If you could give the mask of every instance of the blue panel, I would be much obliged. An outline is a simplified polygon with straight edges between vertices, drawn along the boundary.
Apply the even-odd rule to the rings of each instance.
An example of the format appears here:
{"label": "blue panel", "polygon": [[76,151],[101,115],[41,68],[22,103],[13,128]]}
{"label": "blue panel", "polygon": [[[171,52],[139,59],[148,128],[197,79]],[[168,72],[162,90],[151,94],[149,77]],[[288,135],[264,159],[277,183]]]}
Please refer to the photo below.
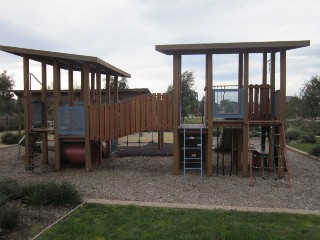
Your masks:
{"label": "blue panel", "polygon": [[59,107],[58,110],[58,131],[60,135],[79,135],[84,136],[85,134],[84,121],[84,107],[82,106],[77,106],[75,107]]}
{"label": "blue panel", "polygon": [[243,118],[243,102],[244,98],[243,93],[243,89],[213,89],[213,118],[234,119],[239,119]]}

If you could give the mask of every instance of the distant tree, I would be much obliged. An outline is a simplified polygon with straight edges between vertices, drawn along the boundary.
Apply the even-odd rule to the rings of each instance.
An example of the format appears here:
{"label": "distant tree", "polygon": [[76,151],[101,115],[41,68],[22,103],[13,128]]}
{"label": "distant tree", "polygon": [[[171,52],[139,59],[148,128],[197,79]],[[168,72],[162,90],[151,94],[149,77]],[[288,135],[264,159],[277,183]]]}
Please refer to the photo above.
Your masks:
{"label": "distant tree", "polygon": [[301,109],[302,113],[303,116],[315,120],[315,118],[320,116],[320,76],[312,76],[310,80],[309,81],[305,83],[304,87],[301,89],[300,93],[302,101],[302,105]]}
{"label": "distant tree", "polygon": [[[118,80],[118,89],[129,89],[128,81],[127,78],[123,77],[121,78],[123,79]],[[112,89],[113,90],[115,86],[114,82],[114,78],[112,77],[111,76],[110,83],[110,89]],[[106,87],[105,84],[104,87]]]}
{"label": "distant tree", "polygon": [[[189,115],[187,114],[196,114],[199,107],[198,96],[197,92],[194,89],[194,72],[190,71],[186,71],[182,73],[181,82],[181,99],[182,115],[183,119]],[[167,89],[167,92],[172,92],[173,88],[172,84],[170,84]]]}
{"label": "distant tree", "polygon": [[294,96],[290,98],[290,99],[286,104],[286,118],[289,119],[296,119],[301,117],[301,113],[302,101],[298,96]]}
{"label": "distant tree", "polygon": [[14,95],[11,91],[13,90],[14,82],[14,81],[11,76],[7,75],[7,71],[2,71],[4,72],[0,74],[0,114],[11,114],[15,112],[15,104]]}

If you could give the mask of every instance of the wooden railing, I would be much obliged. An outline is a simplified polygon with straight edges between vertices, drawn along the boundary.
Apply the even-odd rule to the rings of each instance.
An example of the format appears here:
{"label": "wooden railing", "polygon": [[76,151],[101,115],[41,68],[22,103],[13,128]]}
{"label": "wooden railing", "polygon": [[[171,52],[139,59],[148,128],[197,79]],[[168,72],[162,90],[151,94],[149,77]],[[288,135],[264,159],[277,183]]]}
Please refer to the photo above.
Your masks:
{"label": "wooden railing", "polygon": [[148,94],[135,97],[123,102],[106,105],[89,105],[90,117],[90,140],[101,141],[106,140],[106,141],[126,136],[137,132],[150,131],[172,131],[173,126],[172,125],[172,93],[167,93],[161,94]]}
{"label": "wooden railing", "polygon": [[248,112],[250,121],[251,120],[269,120],[271,117],[271,86],[267,84],[258,85],[258,84],[254,85],[250,84],[252,85],[249,85],[249,107]]}

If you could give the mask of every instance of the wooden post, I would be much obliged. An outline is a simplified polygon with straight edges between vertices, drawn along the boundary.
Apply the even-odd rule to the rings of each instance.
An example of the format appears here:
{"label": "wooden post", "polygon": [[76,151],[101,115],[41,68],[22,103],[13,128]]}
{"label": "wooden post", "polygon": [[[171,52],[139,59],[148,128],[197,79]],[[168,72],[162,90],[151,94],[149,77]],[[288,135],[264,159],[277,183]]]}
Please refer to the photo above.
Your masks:
{"label": "wooden post", "polygon": [[108,73],[106,76],[106,93],[105,91],[106,97],[106,104],[110,104],[110,99],[111,101],[110,96],[110,76]]}
{"label": "wooden post", "polygon": [[179,104],[180,94],[179,87],[181,80],[181,55],[179,54],[174,54],[173,57],[173,153],[174,167],[173,172],[176,176],[177,175],[179,174],[180,162],[180,145],[178,129],[180,120],[180,102]]}
{"label": "wooden post", "polygon": [[87,63],[83,63],[83,74],[84,78],[83,79],[84,83],[83,87],[84,91],[84,108],[85,128],[85,166],[87,171],[91,171],[91,152],[90,133],[90,114],[89,110],[90,100],[90,95],[89,76],[89,67]]}
{"label": "wooden post", "polygon": [[74,93],[73,88],[73,68],[71,64],[68,64],[68,106],[73,106],[73,97]]}
{"label": "wooden post", "polygon": [[262,73],[263,71],[262,78],[262,84],[267,84],[267,54],[265,51],[263,54],[263,66]]}
{"label": "wooden post", "polygon": [[93,72],[91,72],[91,77],[90,92],[90,100],[91,104],[94,104],[95,102],[95,73]]}
{"label": "wooden post", "polygon": [[80,101],[84,101],[84,70],[82,65],[81,72],[81,92]]}
{"label": "wooden post", "polygon": [[270,82],[271,90],[275,90],[275,67],[276,57],[275,52],[271,52],[270,68]]}
{"label": "wooden post", "polygon": [[27,171],[29,166],[30,167],[32,160],[33,148],[30,144],[30,137],[29,133],[30,129],[29,130],[30,122],[30,114],[32,114],[30,111],[30,107],[29,105],[31,101],[29,98],[30,93],[31,89],[29,89],[29,80],[28,76],[29,72],[29,59],[26,55],[23,58],[23,72],[24,92],[24,120],[25,140],[25,158],[24,156],[25,162],[25,168]]}
{"label": "wooden post", "polygon": [[60,103],[61,99],[60,90],[61,92],[60,85],[60,72],[58,64],[58,61],[55,59],[53,59],[53,76],[54,94],[55,98],[54,103],[54,131],[55,151],[55,169],[56,171],[60,171],[61,167],[61,162],[60,145],[58,127],[58,110]]}
{"label": "wooden post", "polygon": [[117,103],[119,99],[118,90],[118,76],[114,76],[114,103]]}
{"label": "wooden post", "polygon": [[248,96],[249,76],[249,55],[248,53],[244,53],[244,106],[243,104],[244,110],[244,118],[243,137],[243,150],[242,169],[242,177],[248,177],[248,149],[248,139],[248,132],[249,128],[248,121]]}
{"label": "wooden post", "polygon": [[239,89],[243,88],[243,53],[239,53],[239,57],[238,72],[238,85]]}
{"label": "wooden post", "polygon": [[21,109],[22,111],[21,105],[22,107],[21,95],[18,95],[17,104],[17,111],[18,117],[17,121],[19,122],[17,122],[18,128],[18,134],[21,135]]}
{"label": "wooden post", "polygon": [[[96,85],[97,89],[96,96],[96,100],[95,104],[99,106],[100,109],[101,105],[101,72],[99,66],[97,66],[96,69]],[[98,145],[100,149],[99,150],[99,163],[101,163],[102,157],[102,141],[99,140],[99,145]],[[98,124],[99,128],[99,132],[98,130],[99,135],[99,139],[102,139],[101,136],[103,133],[101,132],[100,125],[102,121],[101,117],[100,119],[100,114],[97,116],[99,119]],[[100,112],[100,110],[98,111]]]}
{"label": "wooden post", "polygon": [[213,72],[212,63],[212,54],[207,53],[206,56],[206,83],[207,89],[206,87],[207,95],[207,99],[206,103],[207,107],[207,118],[206,120],[208,133],[207,134],[207,140],[206,155],[206,159],[207,175],[210,176],[212,175],[212,138],[213,124],[212,120],[213,112],[212,114],[213,108],[212,85],[213,85],[212,80],[213,82],[212,76]]}
{"label": "wooden post", "polygon": [[[44,111],[43,115],[44,119],[44,127],[47,128],[47,78],[46,63],[42,63],[42,93],[41,100],[44,105]],[[42,156],[42,160],[43,164],[47,164],[48,162],[48,134],[47,132],[43,132],[42,135],[42,140],[43,148],[42,152],[43,152]]]}
{"label": "wooden post", "polygon": [[[283,122],[285,121],[285,114],[286,94],[286,52],[287,51],[283,50],[280,53],[280,107],[279,120]],[[278,167],[278,178],[282,178],[284,174],[284,155],[285,147],[284,145],[285,141],[284,137],[282,133],[282,126],[279,126],[279,139],[281,147],[280,146],[279,150]]]}

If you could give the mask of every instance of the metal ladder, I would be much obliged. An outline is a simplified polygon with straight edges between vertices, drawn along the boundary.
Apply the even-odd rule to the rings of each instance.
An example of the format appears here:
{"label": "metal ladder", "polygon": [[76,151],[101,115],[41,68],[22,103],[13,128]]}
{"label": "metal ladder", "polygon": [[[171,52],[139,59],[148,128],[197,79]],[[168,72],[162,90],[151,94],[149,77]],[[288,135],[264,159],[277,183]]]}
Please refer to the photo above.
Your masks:
{"label": "metal ladder", "polygon": [[[203,154],[202,147],[203,145],[202,128],[199,128],[199,137],[187,137],[186,128],[184,128],[183,142],[183,172],[184,178],[186,175],[186,170],[200,170],[201,176],[201,180],[202,182],[203,168]],[[196,156],[197,157],[187,157],[187,151],[191,151],[193,150],[200,150],[200,157]],[[187,167],[186,164],[189,164],[189,161],[192,160],[196,161],[200,163],[200,167]],[[200,140],[200,143],[195,147],[187,147],[187,144],[185,144],[189,141],[197,141],[195,140]]]}

